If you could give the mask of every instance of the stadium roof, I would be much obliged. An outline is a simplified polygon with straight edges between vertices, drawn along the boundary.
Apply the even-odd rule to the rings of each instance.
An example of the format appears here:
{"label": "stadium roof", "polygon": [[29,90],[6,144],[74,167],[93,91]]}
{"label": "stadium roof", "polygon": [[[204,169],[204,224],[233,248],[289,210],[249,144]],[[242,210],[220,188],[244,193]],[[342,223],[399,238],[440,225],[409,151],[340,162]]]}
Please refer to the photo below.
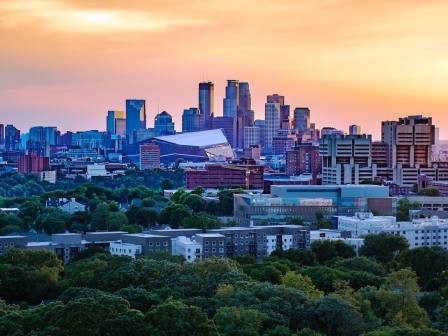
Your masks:
{"label": "stadium roof", "polygon": [[176,144],[180,145],[201,147],[205,147],[217,145],[228,144],[228,141],[222,129],[213,129],[209,130],[194,132],[189,132],[172,135],[155,137],[155,139],[162,141]]}

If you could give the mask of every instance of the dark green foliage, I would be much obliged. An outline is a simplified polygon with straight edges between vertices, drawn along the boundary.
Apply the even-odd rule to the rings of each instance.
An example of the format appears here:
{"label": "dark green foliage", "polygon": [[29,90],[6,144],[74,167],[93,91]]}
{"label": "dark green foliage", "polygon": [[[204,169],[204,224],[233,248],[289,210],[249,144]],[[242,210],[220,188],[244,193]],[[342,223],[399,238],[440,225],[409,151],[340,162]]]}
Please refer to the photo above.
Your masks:
{"label": "dark green foliage", "polygon": [[408,244],[405,238],[398,235],[391,234],[385,233],[375,235],[371,234],[366,236],[364,241],[364,245],[361,247],[360,252],[361,255],[374,258],[379,261],[385,263],[393,261],[395,259],[408,249]]}
{"label": "dark green foliage", "polygon": [[355,255],[353,248],[349,245],[341,241],[317,240],[319,241],[314,241],[311,245],[311,251],[315,254],[316,258],[319,263],[323,263],[327,262],[339,257],[342,258],[349,258]]}
{"label": "dark green foliage", "polygon": [[38,303],[44,299],[53,297],[56,293],[58,289],[58,282],[59,274],[62,270],[62,266],[60,262],[53,253],[42,251],[30,251],[14,249],[8,249],[0,258],[0,298],[10,301],[27,301],[33,303]]}
{"label": "dark green foliage", "polygon": [[403,198],[398,201],[397,210],[397,221],[408,221],[409,219],[409,210],[416,209],[420,209],[420,205],[419,204],[415,202],[410,202],[407,198]]}
{"label": "dark green foliage", "polygon": [[416,273],[419,278],[419,282],[424,290],[435,290],[438,286],[438,278],[442,272],[448,269],[448,251],[447,251],[440,247],[421,247],[405,251],[400,258],[400,264],[404,267],[411,267]]}
{"label": "dark green foliage", "polygon": [[181,336],[188,336],[192,335],[203,336],[219,336],[213,321],[209,320],[206,314],[201,311],[198,307],[189,306],[179,301],[170,300],[155,307],[146,314],[145,319],[150,324],[155,327],[156,334],[162,336],[170,336],[174,335]]}

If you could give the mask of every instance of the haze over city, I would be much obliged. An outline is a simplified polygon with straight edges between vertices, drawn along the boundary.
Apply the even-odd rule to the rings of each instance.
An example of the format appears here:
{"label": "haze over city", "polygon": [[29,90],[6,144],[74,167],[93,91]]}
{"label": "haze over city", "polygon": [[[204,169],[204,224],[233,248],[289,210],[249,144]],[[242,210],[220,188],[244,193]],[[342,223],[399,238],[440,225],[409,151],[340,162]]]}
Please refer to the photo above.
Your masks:
{"label": "haze over city", "polygon": [[222,99],[227,78],[250,82],[255,118],[263,118],[266,94],[280,93],[291,106],[308,106],[318,127],[331,126],[346,130],[349,123],[360,124],[363,131],[380,138],[380,120],[394,120],[399,116],[417,114],[431,115],[440,129],[440,138],[448,138],[448,121],[446,88],[448,84],[447,69],[448,27],[445,22],[448,3],[439,1],[377,1],[373,2],[341,1],[188,1],[40,1],[19,0],[0,3],[0,35],[2,50],[0,57],[0,83],[1,119],[24,129],[37,124],[58,126],[61,130],[84,129],[104,129],[104,114],[109,109],[124,109],[125,98],[141,98],[147,100],[148,120],[152,120],[157,111],[168,110],[180,130],[182,110],[197,105],[197,83],[207,79],[215,83],[215,114],[222,115]]}

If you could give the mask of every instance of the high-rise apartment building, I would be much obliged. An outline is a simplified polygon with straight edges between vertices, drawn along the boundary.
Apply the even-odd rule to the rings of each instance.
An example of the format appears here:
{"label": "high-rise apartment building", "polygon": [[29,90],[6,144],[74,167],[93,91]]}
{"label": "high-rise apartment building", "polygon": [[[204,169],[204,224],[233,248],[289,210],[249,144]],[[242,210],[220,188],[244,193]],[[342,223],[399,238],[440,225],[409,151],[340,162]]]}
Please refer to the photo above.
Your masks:
{"label": "high-rise apartment building", "polygon": [[373,180],[376,176],[376,165],[372,164],[371,145],[371,135],[347,135],[341,137],[334,135],[324,137],[320,140],[319,151],[322,161],[322,184],[358,184],[364,181],[368,181]]}
{"label": "high-rise apartment building", "polygon": [[31,127],[29,133],[29,141],[33,142],[34,143],[38,143],[52,146],[57,144],[57,136],[58,132],[56,127],[55,127],[34,126],[36,127]]}
{"label": "high-rise apartment building", "polygon": [[128,138],[129,143],[134,143],[134,131],[141,129],[146,129],[146,107],[145,100],[137,99],[126,99],[126,135]]}
{"label": "high-rise apartment building", "polygon": [[260,145],[261,143],[261,131],[260,127],[254,126],[248,126],[244,127],[244,148],[248,148],[255,145]]}
{"label": "high-rise apartment building", "polygon": [[14,151],[19,150],[21,138],[20,131],[12,125],[8,124],[5,128],[5,150],[8,151]]}
{"label": "high-rise apartment building", "polygon": [[111,134],[124,135],[126,122],[125,115],[124,111],[110,110],[112,111],[108,111],[106,119],[106,129],[109,134]]}
{"label": "high-rise apartment building", "polygon": [[412,116],[401,118],[397,121],[382,121],[382,141],[386,143],[390,146],[390,162],[393,168],[400,166],[404,168],[431,167],[431,148],[434,143],[435,127],[432,123],[432,118],[420,116]]}
{"label": "high-rise apartment building", "polygon": [[411,186],[418,182],[418,175],[424,174],[436,180],[442,179],[445,174],[444,168],[438,168],[433,166],[432,157],[432,147],[435,142],[435,127],[432,123],[432,118],[419,115],[401,118],[397,121],[382,121],[382,142],[388,144],[388,162],[392,171],[394,183],[401,186]]}
{"label": "high-rise apartment building", "polygon": [[260,144],[263,148],[265,144],[265,120],[259,119],[258,119],[254,121],[254,126],[259,127],[260,131]]}
{"label": "high-rise apartment building", "polygon": [[168,113],[166,111],[162,111],[162,112],[156,115],[154,121],[154,129],[155,133],[157,136],[162,135],[170,135],[175,134],[175,126],[172,120],[172,116]]}
{"label": "high-rise apartment building", "polygon": [[378,168],[385,168],[389,167],[389,149],[388,151],[389,146],[387,143],[379,141],[374,141],[376,142],[372,142],[372,163],[376,164]]}
{"label": "high-rise apartment building", "polygon": [[312,175],[312,184],[316,184],[321,171],[321,161],[319,153],[319,147],[310,143],[306,144],[299,144],[292,149],[286,152],[286,174],[290,176],[305,174],[309,174]]}
{"label": "high-rise apartment building", "polygon": [[294,112],[293,127],[298,131],[302,132],[310,128],[310,109],[306,107],[295,107]]}
{"label": "high-rise apartment building", "polygon": [[50,170],[49,157],[45,157],[40,155],[36,153],[31,153],[27,154],[24,154],[19,157],[18,166],[18,173],[36,173]]}
{"label": "high-rise apartment building", "polygon": [[276,155],[285,155],[286,151],[292,149],[294,146],[297,140],[296,134],[292,131],[288,129],[279,129],[276,136],[274,136],[272,142],[273,154]]}
{"label": "high-rise apartment building", "polygon": [[140,170],[158,168],[160,167],[160,149],[158,145],[157,144],[149,143],[145,143],[140,145]]}
{"label": "high-rise apartment building", "polygon": [[276,94],[272,94],[267,96],[267,103],[276,103],[280,104],[279,126],[280,129],[289,129],[290,127],[290,122],[289,118],[290,112],[290,107],[289,105],[285,105],[285,101],[284,96]]}
{"label": "high-rise apartment building", "polygon": [[228,80],[227,85],[225,89],[225,97],[223,100],[223,116],[226,117],[236,117],[238,109],[239,99],[239,81],[237,80]]}
{"label": "high-rise apartment building", "polygon": [[277,134],[277,132],[280,128],[280,119],[281,103],[267,102],[265,105],[265,130],[264,134],[265,138],[265,149],[266,153],[273,153],[273,139]]}
{"label": "high-rise apartment building", "polygon": [[210,129],[212,125],[212,121],[214,114],[214,84],[211,82],[200,82],[199,85],[199,110],[202,117],[201,120],[202,123],[199,130]]}
{"label": "high-rise apartment building", "polygon": [[361,135],[361,127],[358,125],[350,125],[349,128],[349,135]]}
{"label": "high-rise apartment building", "polygon": [[3,149],[4,148],[5,140],[5,133],[4,124],[0,124],[0,149]]}
{"label": "high-rise apartment building", "polygon": [[191,107],[193,108],[184,109],[182,116],[182,132],[193,132],[203,130],[203,116],[200,112],[200,108]]}

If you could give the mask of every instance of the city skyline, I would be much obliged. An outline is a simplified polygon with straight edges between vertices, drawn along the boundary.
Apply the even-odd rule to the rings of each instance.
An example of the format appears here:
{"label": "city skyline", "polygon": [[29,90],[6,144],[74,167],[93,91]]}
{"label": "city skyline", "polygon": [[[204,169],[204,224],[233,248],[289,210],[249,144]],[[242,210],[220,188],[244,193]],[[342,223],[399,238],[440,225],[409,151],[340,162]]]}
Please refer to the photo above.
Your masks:
{"label": "city skyline", "polygon": [[448,51],[444,45],[448,36],[443,14],[448,8],[448,3],[408,1],[364,3],[348,1],[319,1],[315,2],[265,1],[256,4],[252,1],[222,3],[135,1],[131,4],[120,1],[17,1],[0,3],[0,34],[3,44],[0,66],[3,75],[0,81],[1,120],[12,124],[25,131],[34,125],[57,126],[62,130],[104,129],[104,115],[109,110],[125,110],[124,100],[132,98],[146,99],[150,127],[157,112],[165,110],[172,115],[177,131],[181,129],[181,116],[184,109],[197,106],[197,82],[212,81],[215,85],[215,116],[222,116],[222,101],[227,80],[232,79],[249,82],[255,119],[263,119],[266,96],[275,92],[284,96],[292,108],[306,106],[311,109],[311,119],[318,127],[333,126],[347,131],[350,124],[360,125],[363,133],[373,134],[375,139],[380,138],[381,120],[394,120],[401,116],[417,114],[430,115],[440,128],[440,138],[448,139],[448,114],[445,110],[448,100],[444,92],[448,79],[444,74],[448,66],[444,57]]}

